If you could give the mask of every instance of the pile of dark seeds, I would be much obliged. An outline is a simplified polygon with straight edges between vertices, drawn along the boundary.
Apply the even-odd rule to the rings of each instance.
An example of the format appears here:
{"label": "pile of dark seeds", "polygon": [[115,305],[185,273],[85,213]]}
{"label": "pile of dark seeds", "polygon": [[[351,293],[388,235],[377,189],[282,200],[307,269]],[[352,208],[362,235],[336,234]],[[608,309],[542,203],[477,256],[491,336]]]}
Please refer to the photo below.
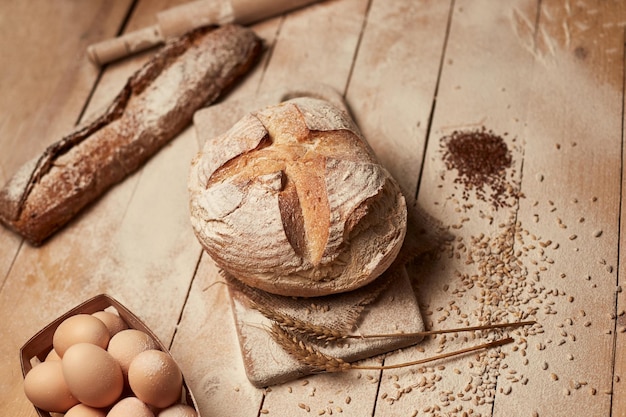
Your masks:
{"label": "pile of dark seeds", "polygon": [[503,138],[484,128],[473,131],[454,131],[451,135],[441,138],[441,146],[443,150],[443,160],[447,169],[459,172],[455,182],[464,186],[462,197],[468,201],[470,191],[474,191],[478,199],[491,202],[495,208],[511,206],[511,198],[516,196],[516,189],[506,180],[506,170],[512,166],[512,156]]}

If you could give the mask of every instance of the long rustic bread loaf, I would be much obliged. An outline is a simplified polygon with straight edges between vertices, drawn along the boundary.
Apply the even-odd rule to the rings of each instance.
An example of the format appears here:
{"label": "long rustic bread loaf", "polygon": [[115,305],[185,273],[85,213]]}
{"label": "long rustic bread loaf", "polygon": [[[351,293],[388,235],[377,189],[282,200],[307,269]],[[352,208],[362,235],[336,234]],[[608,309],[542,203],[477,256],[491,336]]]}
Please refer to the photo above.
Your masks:
{"label": "long rustic bread loaf", "polygon": [[393,262],[403,242],[407,224],[407,211],[404,197],[397,183],[377,161],[373,153],[348,115],[325,100],[301,97],[247,115],[224,134],[206,142],[203,149],[192,164],[189,182],[191,219],[196,235],[207,252],[221,268],[248,285],[275,294],[306,297],[327,295],[356,289],[374,280]]}
{"label": "long rustic bread loaf", "polygon": [[21,167],[0,192],[0,221],[23,236],[34,245],[38,245],[69,221],[83,208],[134,171],[191,122],[193,114],[198,108],[214,101],[252,67],[261,51],[263,42],[250,30],[236,25],[226,25],[219,28],[204,28],[193,31],[169,43],[136,73],[132,76],[107,110],[93,121],[76,129],[61,140],[48,147],[43,154]]}

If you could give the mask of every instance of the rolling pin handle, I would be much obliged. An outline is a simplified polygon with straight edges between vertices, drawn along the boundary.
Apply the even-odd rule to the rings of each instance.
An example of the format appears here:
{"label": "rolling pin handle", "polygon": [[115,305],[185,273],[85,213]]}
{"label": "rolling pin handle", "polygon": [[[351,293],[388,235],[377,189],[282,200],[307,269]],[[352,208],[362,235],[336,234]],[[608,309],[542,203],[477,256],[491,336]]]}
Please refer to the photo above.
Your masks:
{"label": "rolling pin handle", "polygon": [[320,0],[230,0],[232,7],[234,21],[241,24],[245,25],[260,21],[272,17],[306,6]]}
{"label": "rolling pin handle", "polygon": [[135,53],[143,51],[159,44],[164,41],[163,37],[158,26],[154,25],[143,29],[128,33],[124,35],[91,45],[87,49],[87,55],[91,61],[100,66]]}

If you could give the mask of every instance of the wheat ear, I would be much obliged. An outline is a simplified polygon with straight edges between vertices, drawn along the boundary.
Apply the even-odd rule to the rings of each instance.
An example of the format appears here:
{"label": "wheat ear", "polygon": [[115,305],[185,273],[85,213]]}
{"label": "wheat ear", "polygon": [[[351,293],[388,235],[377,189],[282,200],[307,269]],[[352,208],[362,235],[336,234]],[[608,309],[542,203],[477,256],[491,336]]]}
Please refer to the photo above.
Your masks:
{"label": "wheat ear", "polygon": [[309,367],[315,372],[337,372],[349,370],[351,365],[343,360],[323,353],[291,335],[277,323],[273,323],[270,332],[274,340],[286,351],[301,363]]}
{"label": "wheat ear", "polygon": [[330,342],[346,338],[346,336],[340,331],[325,326],[315,325],[288,315],[284,314],[260,304],[252,302],[251,306],[273,322],[290,331],[318,341]]}

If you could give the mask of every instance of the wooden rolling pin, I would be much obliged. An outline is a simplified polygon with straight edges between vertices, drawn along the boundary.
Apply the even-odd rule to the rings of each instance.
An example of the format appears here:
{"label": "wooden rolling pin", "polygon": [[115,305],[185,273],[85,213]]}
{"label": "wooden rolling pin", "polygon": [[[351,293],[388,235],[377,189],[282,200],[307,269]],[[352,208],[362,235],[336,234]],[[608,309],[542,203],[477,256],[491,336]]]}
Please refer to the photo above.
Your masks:
{"label": "wooden rolling pin", "polygon": [[87,53],[91,61],[98,65],[102,65],[147,49],[165,42],[169,38],[179,36],[193,29],[212,24],[219,25],[227,23],[238,23],[244,25],[259,21],[310,4],[320,0],[196,0],[164,11],[157,14],[157,24],[152,26],[95,44],[88,46]]}

